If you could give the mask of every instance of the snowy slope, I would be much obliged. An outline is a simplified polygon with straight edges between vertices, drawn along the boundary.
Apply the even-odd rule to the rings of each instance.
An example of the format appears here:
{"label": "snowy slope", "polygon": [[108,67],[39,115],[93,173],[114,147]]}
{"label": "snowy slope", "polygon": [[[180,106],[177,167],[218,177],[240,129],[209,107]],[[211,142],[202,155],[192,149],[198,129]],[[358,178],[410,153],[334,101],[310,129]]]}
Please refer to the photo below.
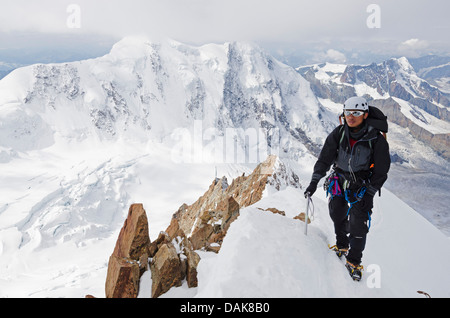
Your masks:
{"label": "snowy slope", "polygon": [[[79,147],[77,152],[61,148],[54,148],[36,152],[26,158],[21,158],[0,167],[5,182],[1,182],[0,225],[0,297],[83,297],[88,293],[103,297],[107,263],[127,214],[129,205],[136,202],[142,202],[147,211],[150,224],[150,238],[155,240],[160,231],[166,229],[174,212],[182,204],[200,196],[210,184],[215,172],[215,165],[185,164],[169,161],[172,149],[159,144],[148,143],[148,148],[141,144],[103,144],[85,148]],[[219,174],[242,173],[238,165],[231,167],[225,164],[217,167]]]}
{"label": "snowy slope", "polygon": [[[287,189],[265,197],[259,202],[250,207],[243,209],[239,217],[232,225],[223,243],[219,254],[200,252],[201,259],[199,267],[199,287],[189,290],[186,285],[171,290],[161,297],[424,297],[416,293],[420,290],[426,291],[433,297],[450,297],[450,277],[444,274],[450,263],[450,248],[448,240],[443,234],[417,213],[388,191],[384,191],[382,199],[376,198],[371,228],[363,261],[365,267],[364,278],[360,283],[353,282],[349,277],[344,267],[344,263],[328,250],[327,244],[334,244],[334,235],[332,223],[329,217],[324,192],[320,190],[314,197],[314,219],[308,228],[308,236],[304,234],[304,223],[292,218],[305,210],[305,201],[300,190],[292,188]],[[286,212],[286,217],[259,210],[259,208],[275,207]],[[145,289],[150,286],[151,279],[148,275],[143,278],[140,297],[145,297]]]}

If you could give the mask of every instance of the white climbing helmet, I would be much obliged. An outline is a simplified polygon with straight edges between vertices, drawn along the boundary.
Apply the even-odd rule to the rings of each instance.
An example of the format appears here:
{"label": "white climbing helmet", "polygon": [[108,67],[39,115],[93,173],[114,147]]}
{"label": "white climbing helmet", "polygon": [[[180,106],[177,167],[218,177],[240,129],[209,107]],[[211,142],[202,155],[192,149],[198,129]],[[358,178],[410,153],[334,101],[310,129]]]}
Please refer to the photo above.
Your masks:
{"label": "white climbing helmet", "polygon": [[369,109],[369,107],[367,101],[362,97],[355,96],[357,97],[352,97],[345,101],[343,110],[357,110],[368,111]]}

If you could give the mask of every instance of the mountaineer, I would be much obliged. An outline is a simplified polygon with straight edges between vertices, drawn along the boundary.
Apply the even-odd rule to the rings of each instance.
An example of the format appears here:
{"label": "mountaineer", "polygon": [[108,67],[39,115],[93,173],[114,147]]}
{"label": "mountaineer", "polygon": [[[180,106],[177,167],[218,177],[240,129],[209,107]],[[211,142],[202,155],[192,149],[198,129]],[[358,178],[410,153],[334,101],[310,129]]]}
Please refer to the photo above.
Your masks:
{"label": "mountaineer", "polygon": [[346,255],[346,266],[352,278],[357,281],[361,280],[363,266],[361,265],[362,255],[365,248],[367,234],[369,230],[372,212],[374,195],[379,192],[387,178],[391,162],[388,143],[385,137],[388,129],[387,118],[379,109],[368,105],[367,101],[361,97],[351,97],[344,103],[343,112],[344,123],[335,128],[327,138],[315,165],[311,181],[305,192],[305,196],[312,196],[316,190],[318,183],[326,174],[333,164],[331,172],[325,181],[324,187],[329,197],[329,212],[334,225],[336,237],[336,245],[331,247],[339,257]]}

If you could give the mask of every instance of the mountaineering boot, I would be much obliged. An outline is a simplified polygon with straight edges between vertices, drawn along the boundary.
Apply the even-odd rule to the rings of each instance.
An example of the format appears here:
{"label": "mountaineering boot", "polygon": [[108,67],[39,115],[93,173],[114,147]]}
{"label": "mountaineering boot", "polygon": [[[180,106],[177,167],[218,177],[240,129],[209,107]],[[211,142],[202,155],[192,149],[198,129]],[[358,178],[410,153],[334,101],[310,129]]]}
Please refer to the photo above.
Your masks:
{"label": "mountaineering boot", "polygon": [[348,252],[348,248],[338,248],[337,245],[332,246],[328,245],[329,249],[333,250],[340,259],[342,256],[346,256]]}
{"label": "mountaineering boot", "polygon": [[357,265],[353,264],[348,261],[346,261],[346,265],[345,266],[347,269],[350,275],[354,281],[360,281],[362,277],[362,273],[363,267],[362,265]]}

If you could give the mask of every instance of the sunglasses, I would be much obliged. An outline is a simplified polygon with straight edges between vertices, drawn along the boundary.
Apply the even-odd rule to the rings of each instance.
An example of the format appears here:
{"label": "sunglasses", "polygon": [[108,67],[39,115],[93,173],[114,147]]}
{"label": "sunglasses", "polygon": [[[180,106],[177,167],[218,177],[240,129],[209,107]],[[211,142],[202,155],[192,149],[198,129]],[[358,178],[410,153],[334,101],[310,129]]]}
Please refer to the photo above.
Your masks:
{"label": "sunglasses", "polygon": [[348,116],[353,115],[353,117],[357,117],[361,116],[366,112],[362,111],[351,111],[345,110],[344,113],[345,116]]}

